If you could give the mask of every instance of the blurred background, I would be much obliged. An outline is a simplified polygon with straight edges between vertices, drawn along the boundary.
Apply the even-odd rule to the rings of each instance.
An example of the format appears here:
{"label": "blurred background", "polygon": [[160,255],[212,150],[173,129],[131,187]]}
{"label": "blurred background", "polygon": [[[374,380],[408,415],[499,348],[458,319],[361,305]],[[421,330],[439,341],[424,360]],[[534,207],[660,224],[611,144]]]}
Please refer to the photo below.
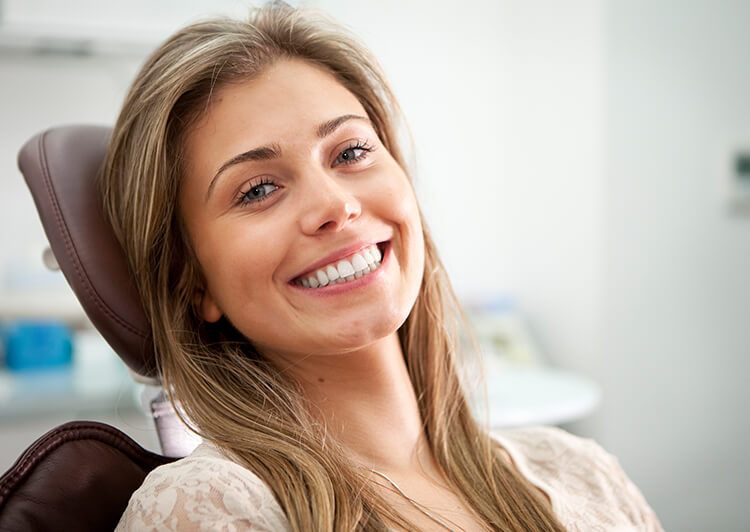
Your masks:
{"label": "blurred background", "polygon": [[[459,296],[482,326],[486,346],[492,343],[492,330],[505,330],[506,352],[581,378],[589,402],[574,415],[555,420],[569,430],[595,439],[616,456],[669,530],[749,530],[750,517],[744,508],[750,464],[745,448],[750,435],[749,394],[745,379],[750,367],[750,2],[739,0],[476,0],[463,2],[314,0],[300,3],[325,9],[356,32],[381,60],[409,120],[416,143],[416,184],[424,211]],[[0,327],[3,331],[6,368],[0,371],[0,470],[5,470],[28,444],[55,424],[72,419],[100,419],[114,424],[151,449],[157,447],[126,370],[90,328],[59,272],[46,271],[40,258],[47,242],[15,160],[18,149],[33,134],[50,126],[71,123],[113,124],[130,80],[149,51],[182,24],[215,14],[244,15],[248,2],[157,0],[101,1],[1,0],[0,13]],[[41,371],[13,358],[27,334],[55,345],[65,372]]]}

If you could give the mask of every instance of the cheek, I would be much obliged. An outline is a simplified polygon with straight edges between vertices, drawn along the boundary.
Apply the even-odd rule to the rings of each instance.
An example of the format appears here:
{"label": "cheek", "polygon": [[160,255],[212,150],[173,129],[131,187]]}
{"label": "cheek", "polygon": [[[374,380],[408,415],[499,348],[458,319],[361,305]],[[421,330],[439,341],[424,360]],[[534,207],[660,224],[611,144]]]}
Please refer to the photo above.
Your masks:
{"label": "cheek", "polygon": [[423,262],[424,246],[423,235],[420,212],[414,192],[409,183],[407,181],[392,197],[390,203],[394,218],[406,231],[405,237],[409,240],[408,244],[415,255],[414,260],[419,263]]}
{"label": "cheek", "polygon": [[398,200],[394,204],[404,228],[404,232],[405,244],[408,248],[409,252],[408,257],[408,268],[410,272],[410,279],[412,286],[414,299],[416,299],[417,293],[421,284],[424,272],[424,262],[425,258],[424,239],[423,231],[420,212],[414,192],[408,181]]}
{"label": "cheek", "polygon": [[387,219],[398,226],[399,237],[402,241],[404,255],[399,258],[402,263],[402,267],[408,272],[408,280],[418,287],[421,283],[424,267],[424,241],[420,211],[412,186],[405,175],[401,172],[398,176],[387,181],[388,185],[380,189],[381,202],[379,207]]}
{"label": "cheek", "polygon": [[217,225],[216,229],[205,235],[196,253],[203,268],[209,290],[221,309],[231,315],[238,308],[245,308],[248,303],[261,296],[273,275],[279,261],[279,256],[282,246],[274,232],[261,230],[253,231],[246,230],[236,231],[231,226]]}
{"label": "cheek", "polygon": [[379,198],[378,209],[392,221],[402,225],[406,225],[410,227],[418,226],[421,233],[421,226],[418,205],[411,185],[408,179],[401,169],[395,164],[377,180],[375,186],[367,192],[374,198]]}

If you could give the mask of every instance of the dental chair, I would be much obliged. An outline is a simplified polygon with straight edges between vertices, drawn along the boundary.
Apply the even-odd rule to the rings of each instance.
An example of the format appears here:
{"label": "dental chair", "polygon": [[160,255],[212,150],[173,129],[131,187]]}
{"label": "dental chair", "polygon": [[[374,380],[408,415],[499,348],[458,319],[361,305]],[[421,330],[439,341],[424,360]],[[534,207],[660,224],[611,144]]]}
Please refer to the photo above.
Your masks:
{"label": "dental chair", "polygon": [[[102,212],[96,181],[106,152],[111,128],[95,126],[68,126],[47,130],[30,139],[19,152],[19,166],[30,189],[55,259],[91,322],[125,363],[135,380],[153,386],[158,384],[150,326],[143,311],[122,250]],[[118,429],[98,422],[75,421],[56,427],[33,443],[0,479],[0,531],[75,530],[113,530],[131,495],[153,468],[189,454],[198,442],[177,417],[162,391],[150,403],[163,455],[145,450]]]}

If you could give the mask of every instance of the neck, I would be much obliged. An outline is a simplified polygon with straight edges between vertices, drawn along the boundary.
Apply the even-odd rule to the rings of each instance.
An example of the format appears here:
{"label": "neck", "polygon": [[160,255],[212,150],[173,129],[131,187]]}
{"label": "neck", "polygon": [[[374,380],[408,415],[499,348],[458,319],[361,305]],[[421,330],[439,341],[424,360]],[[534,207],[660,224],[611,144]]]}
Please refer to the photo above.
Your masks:
{"label": "neck", "polygon": [[314,415],[318,415],[335,438],[344,445],[358,462],[369,468],[391,471],[407,471],[424,464],[419,457],[428,450],[415,393],[407,372],[398,335],[394,333],[358,351],[341,355],[311,356],[297,363],[290,369],[300,381],[307,397],[316,408]]}

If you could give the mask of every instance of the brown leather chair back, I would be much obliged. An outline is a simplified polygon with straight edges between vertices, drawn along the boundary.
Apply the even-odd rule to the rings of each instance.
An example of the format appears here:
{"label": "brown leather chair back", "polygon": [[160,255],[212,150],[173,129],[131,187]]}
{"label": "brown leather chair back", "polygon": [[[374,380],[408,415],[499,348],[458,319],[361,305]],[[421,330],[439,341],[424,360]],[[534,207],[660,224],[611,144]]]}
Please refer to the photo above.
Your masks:
{"label": "brown leather chair back", "polygon": [[91,321],[114,350],[135,373],[147,377],[155,377],[154,351],[150,327],[143,311],[122,250],[103,214],[97,181],[112,129],[108,127],[79,125],[53,128],[39,134],[28,141],[19,153],[19,166],[31,191],[51,248],[62,271]]}
{"label": "brown leather chair back", "polygon": [[0,479],[0,532],[37,531],[75,531],[79,532],[113,530],[126,507],[131,495],[142,483],[146,475],[155,467],[175,460],[146,451],[117,429],[101,423],[77,421],[64,424],[52,430],[37,440]]}
{"label": "brown leather chair back", "polygon": [[[52,250],[61,270],[91,321],[116,352],[135,373],[144,377],[155,377],[154,349],[149,325],[143,311],[122,250],[102,212],[98,178],[111,132],[111,128],[94,126],[69,126],[50,129],[28,140],[19,154],[19,166],[30,189]],[[132,495],[152,468],[176,460],[146,451],[119,430],[101,423],[76,421],[55,428],[33,443],[0,479],[0,531],[35,531],[58,530],[92,531],[113,530]]]}

